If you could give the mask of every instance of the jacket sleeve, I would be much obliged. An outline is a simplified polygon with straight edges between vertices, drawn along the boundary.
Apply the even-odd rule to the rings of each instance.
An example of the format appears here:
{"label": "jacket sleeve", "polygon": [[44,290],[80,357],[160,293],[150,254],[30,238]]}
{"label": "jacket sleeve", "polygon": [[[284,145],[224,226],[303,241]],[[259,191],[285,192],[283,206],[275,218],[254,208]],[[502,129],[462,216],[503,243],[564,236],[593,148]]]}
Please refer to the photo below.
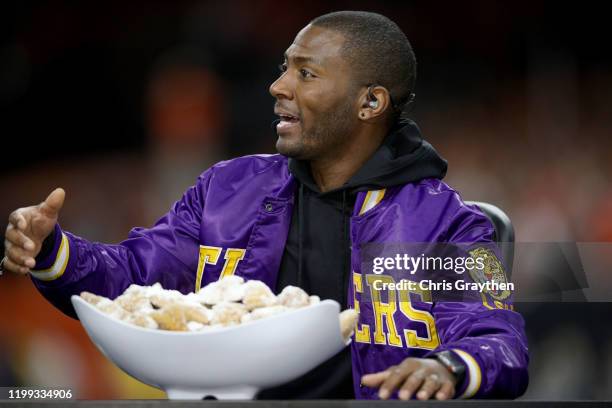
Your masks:
{"label": "jacket sleeve", "polygon": [[[433,304],[433,312],[441,344],[433,353],[448,349],[463,360],[467,368],[463,383],[457,385],[457,398],[517,398],[525,392],[528,382],[528,350],[523,317],[513,310],[511,295],[498,301],[487,294],[479,301],[469,300],[461,302],[441,302]],[[493,248],[492,241],[494,230],[490,221],[479,210],[463,204],[454,215],[447,230],[447,243],[458,243],[489,244],[488,248]]]}
{"label": "jacket sleeve", "polygon": [[164,288],[181,290],[185,292],[193,291],[198,259],[200,226],[206,192],[212,173],[212,169],[201,175],[195,185],[188,189],[180,200],[176,202],[168,213],[158,220],[152,228],[135,228],[131,230],[126,240],[115,245],[92,242],[63,230],[57,224],[55,230],[55,247],[43,260],[38,260],[35,269],[31,271],[32,280],[40,292],[53,304],[71,317],[76,317],[70,301],[71,295],[86,291],[111,298],[118,296],[131,284],[148,285],[160,282]]}

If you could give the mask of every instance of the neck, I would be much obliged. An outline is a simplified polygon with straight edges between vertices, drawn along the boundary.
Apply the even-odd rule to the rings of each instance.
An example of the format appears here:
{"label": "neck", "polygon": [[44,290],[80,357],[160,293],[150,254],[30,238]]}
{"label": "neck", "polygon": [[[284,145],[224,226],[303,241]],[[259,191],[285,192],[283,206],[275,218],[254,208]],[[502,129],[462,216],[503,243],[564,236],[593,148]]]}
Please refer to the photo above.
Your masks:
{"label": "neck", "polygon": [[374,153],[380,145],[386,134],[386,130],[376,127],[368,126],[358,131],[350,136],[350,142],[341,146],[323,157],[311,160],[310,165],[312,175],[321,192],[329,191],[340,187],[346,183],[365,163]]}

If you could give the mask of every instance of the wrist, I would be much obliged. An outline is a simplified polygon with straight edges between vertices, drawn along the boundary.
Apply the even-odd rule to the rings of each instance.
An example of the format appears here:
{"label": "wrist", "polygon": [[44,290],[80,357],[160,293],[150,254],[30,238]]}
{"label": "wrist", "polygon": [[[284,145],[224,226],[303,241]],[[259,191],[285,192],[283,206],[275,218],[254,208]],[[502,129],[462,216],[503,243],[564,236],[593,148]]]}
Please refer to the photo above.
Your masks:
{"label": "wrist", "polygon": [[41,262],[37,262],[36,267],[30,270],[30,275],[40,281],[54,281],[62,277],[69,263],[70,251],[70,242],[66,234],[61,231],[60,227],[56,224],[54,236],[54,241],[53,250]]}
{"label": "wrist", "polygon": [[38,270],[50,268],[55,261],[63,239],[62,231],[57,222],[53,230],[43,241],[40,249],[35,258],[36,264],[33,270]]}
{"label": "wrist", "polygon": [[456,381],[454,385],[458,386],[462,384],[466,377],[467,366],[459,356],[452,351],[448,350],[437,352],[428,357],[434,359],[437,361],[451,374]]}
{"label": "wrist", "polygon": [[56,231],[54,227],[54,230],[44,239],[42,243],[41,248],[36,258],[37,263],[46,258],[50,255],[53,250],[55,246],[55,239]]}

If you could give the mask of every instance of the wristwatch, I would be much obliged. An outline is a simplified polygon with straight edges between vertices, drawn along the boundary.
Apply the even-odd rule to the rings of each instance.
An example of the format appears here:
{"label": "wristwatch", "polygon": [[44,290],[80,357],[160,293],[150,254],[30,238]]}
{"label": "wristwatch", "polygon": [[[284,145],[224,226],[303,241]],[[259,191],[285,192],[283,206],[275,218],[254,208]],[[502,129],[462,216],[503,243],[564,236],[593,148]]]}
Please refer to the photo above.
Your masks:
{"label": "wristwatch", "polygon": [[448,350],[437,352],[430,356],[430,357],[435,359],[448,369],[455,377],[457,381],[457,384],[461,384],[465,377],[466,371],[466,364],[456,354]]}

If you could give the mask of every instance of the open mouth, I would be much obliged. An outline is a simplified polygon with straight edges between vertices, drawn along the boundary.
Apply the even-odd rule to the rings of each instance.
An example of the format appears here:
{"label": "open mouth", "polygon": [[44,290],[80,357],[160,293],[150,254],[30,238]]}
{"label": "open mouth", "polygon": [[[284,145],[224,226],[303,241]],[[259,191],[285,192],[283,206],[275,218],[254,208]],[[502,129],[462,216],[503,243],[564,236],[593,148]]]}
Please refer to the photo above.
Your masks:
{"label": "open mouth", "polygon": [[297,117],[291,115],[285,114],[281,114],[279,115],[281,122],[295,123],[300,121],[299,120]]}
{"label": "open mouth", "polygon": [[280,120],[276,126],[277,132],[285,134],[290,131],[294,130],[296,127],[300,126],[300,120],[298,116],[292,114],[279,109],[275,110],[275,112],[278,116]]}

